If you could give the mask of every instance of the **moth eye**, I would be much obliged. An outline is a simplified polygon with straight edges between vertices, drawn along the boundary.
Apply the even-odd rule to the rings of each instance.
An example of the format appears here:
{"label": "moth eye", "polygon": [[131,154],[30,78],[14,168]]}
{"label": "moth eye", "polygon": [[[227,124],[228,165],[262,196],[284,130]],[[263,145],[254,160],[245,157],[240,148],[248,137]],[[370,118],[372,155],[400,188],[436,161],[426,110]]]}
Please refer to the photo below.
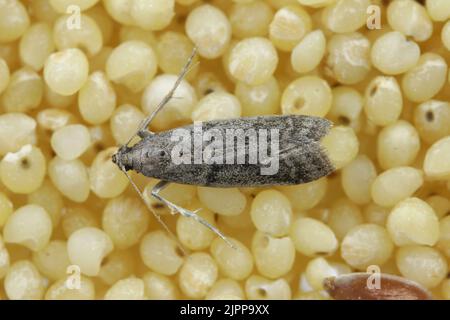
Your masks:
{"label": "moth eye", "polygon": [[161,150],[160,152],[160,156],[163,157],[167,155],[165,154],[167,154],[165,150]]}

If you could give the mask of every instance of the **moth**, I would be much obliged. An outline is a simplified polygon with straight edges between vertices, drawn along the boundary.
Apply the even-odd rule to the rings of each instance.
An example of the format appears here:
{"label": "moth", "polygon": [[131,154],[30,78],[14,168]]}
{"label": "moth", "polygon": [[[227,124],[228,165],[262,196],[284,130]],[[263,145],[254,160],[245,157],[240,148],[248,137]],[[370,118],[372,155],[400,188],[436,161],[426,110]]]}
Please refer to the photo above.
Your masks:
{"label": "moth", "polygon": [[[111,159],[126,175],[132,185],[145,202],[141,192],[131,179],[127,171],[132,170],[145,176],[162,180],[153,188],[151,195],[169,207],[171,211],[194,219],[210,229],[232,246],[225,236],[214,226],[199,216],[196,211],[187,210],[162,197],[159,193],[172,182],[184,184],[213,187],[252,187],[274,185],[292,185],[310,182],[334,172],[334,167],[319,142],[325,136],[333,124],[324,118],[297,115],[269,116],[210,121],[194,124],[179,128],[157,133],[149,131],[148,126],[174,95],[177,88],[189,69],[196,51],[194,51],[184,67],[173,87],[153,112],[141,124],[138,130],[125,145],[121,146]],[[136,135],[142,139],[133,146],[129,146],[131,141]],[[170,232],[159,216],[147,205],[160,223]]]}

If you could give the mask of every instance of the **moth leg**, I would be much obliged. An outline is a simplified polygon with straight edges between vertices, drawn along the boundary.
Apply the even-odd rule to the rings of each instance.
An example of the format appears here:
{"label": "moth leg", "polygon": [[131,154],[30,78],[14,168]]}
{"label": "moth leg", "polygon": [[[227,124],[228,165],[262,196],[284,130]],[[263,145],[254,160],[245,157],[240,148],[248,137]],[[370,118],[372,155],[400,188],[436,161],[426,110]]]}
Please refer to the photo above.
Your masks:
{"label": "moth leg", "polygon": [[151,193],[154,197],[169,207],[172,212],[176,212],[180,213],[184,217],[192,218],[203,225],[208,228],[225,241],[230,246],[236,249],[236,248],[217,228],[201,217],[197,214],[201,209],[195,211],[191,211],[181,207],[173,203],[162,197],[159,193],[171,183],[166,181],[165,181],[161,181],[152,189]]}
{"label": "moth leg", "polygon": [[159,214],[151,207],[146,199],[138,187],[131,178],[131,177],[123,166],[120,167],[120,168],[128,179],[130,183],[144,203],[148,209],[153,215],[156,219],[166,231],[169,235],[171,237],[174,239],[178,246],[180,248],[184,255],[187,255],[187,253],[183,246],[179,240],[168,227],[161,218]]}
{"label": "moth leg", "polygon": [[154,133],[152,132],[151,131],[147,129],[143,129],[143,130],[138,131],[137,135],[142,139],[146,138],[146,137],[151,135]]}

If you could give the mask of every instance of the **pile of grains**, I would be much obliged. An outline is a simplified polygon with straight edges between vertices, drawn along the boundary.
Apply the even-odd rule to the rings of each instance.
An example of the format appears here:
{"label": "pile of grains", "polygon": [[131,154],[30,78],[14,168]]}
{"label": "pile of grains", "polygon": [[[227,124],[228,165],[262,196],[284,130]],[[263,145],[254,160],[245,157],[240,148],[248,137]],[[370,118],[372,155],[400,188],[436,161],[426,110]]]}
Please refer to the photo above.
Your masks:
{"label": "pile of grains", "polygon": [[[0,0],[0,299],[329,299],[323,289],[323,278],[377,267],[381,272],[403,276],[425,286],[437,299],[450,299],[450,129],[450,0],[209,0]],[[198,49],[197,62],[165,109],[157,117],[150,128],[157,132],[196,121],[276,114],[314,115],[331,119],[336,125],[322,142],[337,170],[332,175],[304,185],[282,187],[218,189],[174,184],[162,193],[166,198],[190,210],[204,208],[199,214],[222,231],[236,245],[236,250],[194,220],[176,215],[150,197],[151,188],[158,182],[132,173],[133,179],[185,248],[186,256],[162,229],[111,160],[117,146],[126,142],[146,115],[154,109],[173,84],[195,45]]]}

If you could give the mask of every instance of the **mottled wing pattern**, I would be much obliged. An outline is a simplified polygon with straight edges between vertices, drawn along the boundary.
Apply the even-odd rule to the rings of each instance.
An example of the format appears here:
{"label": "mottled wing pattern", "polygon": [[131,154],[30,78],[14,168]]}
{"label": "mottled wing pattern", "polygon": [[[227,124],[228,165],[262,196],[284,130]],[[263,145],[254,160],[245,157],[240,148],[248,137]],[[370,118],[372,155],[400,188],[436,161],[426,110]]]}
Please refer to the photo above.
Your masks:
{"label": "mottled wing pattern", "polygon": [[[227,129],[241,129],[245,131],[251,129],[258,131],[261,129],[266,130],[276,129],[279,133],[279,149],[278,154],[279,168],[277,173],[270,175],[261,175],[261,164],[235,164],[183,164],[172,167],[166,167],[157,178],[180,183],[220,187],[259,186],[268,185],[285,185],[306,183],[327,175],[334,170],[327,156],[320,146],[319,141],[330,130],[331,122],[323,118],[306,116],[265,116],[203,122],[203,131],[211,129],[219,130],[224,138]],[[169,144],[171,131],[167,131],[157,135]],[[235,156],[236,148],[226,148],[226,143],[223,150],[225,157],[229,154]],[[193,124],[182,128],[190,130],[193,140]],[[246,152],[249,147],[249,140],[245,139],[246,147],[242,152]],[[271,145],[271,134],[268,135],[267,145]],[[205,142],[204,147],[209,144]]]}

